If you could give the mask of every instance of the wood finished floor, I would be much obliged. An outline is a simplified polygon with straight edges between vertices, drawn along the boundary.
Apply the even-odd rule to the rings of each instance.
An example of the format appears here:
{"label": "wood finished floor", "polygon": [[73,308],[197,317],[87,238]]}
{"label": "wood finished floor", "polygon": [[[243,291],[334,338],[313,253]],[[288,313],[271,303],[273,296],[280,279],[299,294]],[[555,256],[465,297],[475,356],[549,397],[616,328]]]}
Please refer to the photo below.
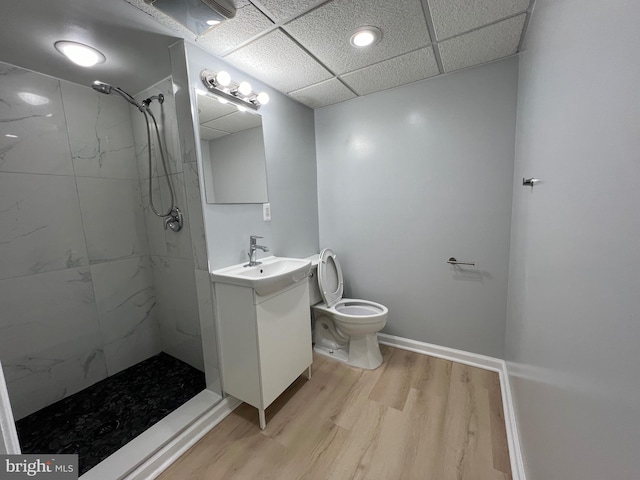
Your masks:
{"label": "wood finished floor", "polygon": [[312,380],[300,378],[266,410],[267,429],[259,430],[257,409],[243,404],[198,442],[158,478],[165,480],[226,479],[275,479],[280,480],[321,479],[408,480],[412,479],[443,480],[511,480],[511,474],[498,373],[381,345],[384,364],[374,371],[360,370],[320,356],[314,356]]}

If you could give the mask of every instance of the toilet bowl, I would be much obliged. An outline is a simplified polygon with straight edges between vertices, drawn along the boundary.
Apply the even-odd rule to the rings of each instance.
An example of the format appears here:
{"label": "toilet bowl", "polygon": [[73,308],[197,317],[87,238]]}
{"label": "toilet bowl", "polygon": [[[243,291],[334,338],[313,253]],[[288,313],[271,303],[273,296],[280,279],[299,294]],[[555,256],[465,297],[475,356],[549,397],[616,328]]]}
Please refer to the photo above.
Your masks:
{"label": "toilet bowl", "polygon": [[357,299],[343,298],[343,274],[335,253],[329,249],[325,249],[320,254],[317,271],[317,283],[322,301],[312,307],[314,319],[314,349],[317,353],[340,360],[352,366],[368,369],[375,369],[382,363],[382,359],[376,333],[385,326],[388,314],[387,307],[372,301]]}

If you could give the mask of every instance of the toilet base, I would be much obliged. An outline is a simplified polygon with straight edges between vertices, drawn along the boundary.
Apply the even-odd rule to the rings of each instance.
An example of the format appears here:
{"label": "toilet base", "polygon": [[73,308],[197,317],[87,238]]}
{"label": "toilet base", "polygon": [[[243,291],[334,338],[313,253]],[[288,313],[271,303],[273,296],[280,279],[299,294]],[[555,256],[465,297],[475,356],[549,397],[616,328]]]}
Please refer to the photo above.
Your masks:
{"label": "toilet base", "polygon": [[334,349],[318,344],[314,345],[314,351],[320,355],[340,361],[354,367],[372,370],[382,365],[383,359],[379,346],[376,333],[358,336],[351,336],[349,341],[348,350],[342,348]]}
{"label": "toilet base", "polygon": [[313,348],[314,352],[322,356],[340,361],[344,363],[348,363],[348,352],[344,349],[332,349],[325,346],[316,344]]}
{"label": "toilet base", "polygon": [[381,354],[376,333],[362,335],[351,335],[349,342],[348,364],[360,368],[373,370],[380,366],[383,362],[383,358]]}

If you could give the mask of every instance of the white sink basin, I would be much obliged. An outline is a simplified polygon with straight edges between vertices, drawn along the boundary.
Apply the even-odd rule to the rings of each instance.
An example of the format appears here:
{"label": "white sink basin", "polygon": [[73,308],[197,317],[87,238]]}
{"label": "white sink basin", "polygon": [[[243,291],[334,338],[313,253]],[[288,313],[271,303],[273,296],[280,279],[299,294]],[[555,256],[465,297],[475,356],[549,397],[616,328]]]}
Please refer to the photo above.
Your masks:
{"label": "white sink basin", "polygon": [[310,272],[311,266],[310,260],[273,256],[260,259],[261,265],[249,267],[240,264],[212,271],[210,276],[214,282],[243,286],[253,288],[257,295],[264,296],[285,288],[306,278]]}

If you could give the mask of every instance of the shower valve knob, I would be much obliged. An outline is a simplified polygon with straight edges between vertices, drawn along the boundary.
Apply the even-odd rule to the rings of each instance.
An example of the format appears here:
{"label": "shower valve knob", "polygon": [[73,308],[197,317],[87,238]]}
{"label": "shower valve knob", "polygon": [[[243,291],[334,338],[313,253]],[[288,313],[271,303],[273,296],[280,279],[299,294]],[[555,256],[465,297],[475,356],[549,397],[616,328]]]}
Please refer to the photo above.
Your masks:
{"label": "shower valve knob", "polygon": [[164,222],[164,228],[165,230],[169,229],[173,231],[173,232],[177,232],[181,230],[183,226],[183,215],[178,207],[173,207],[169,216],[165,217]]}

